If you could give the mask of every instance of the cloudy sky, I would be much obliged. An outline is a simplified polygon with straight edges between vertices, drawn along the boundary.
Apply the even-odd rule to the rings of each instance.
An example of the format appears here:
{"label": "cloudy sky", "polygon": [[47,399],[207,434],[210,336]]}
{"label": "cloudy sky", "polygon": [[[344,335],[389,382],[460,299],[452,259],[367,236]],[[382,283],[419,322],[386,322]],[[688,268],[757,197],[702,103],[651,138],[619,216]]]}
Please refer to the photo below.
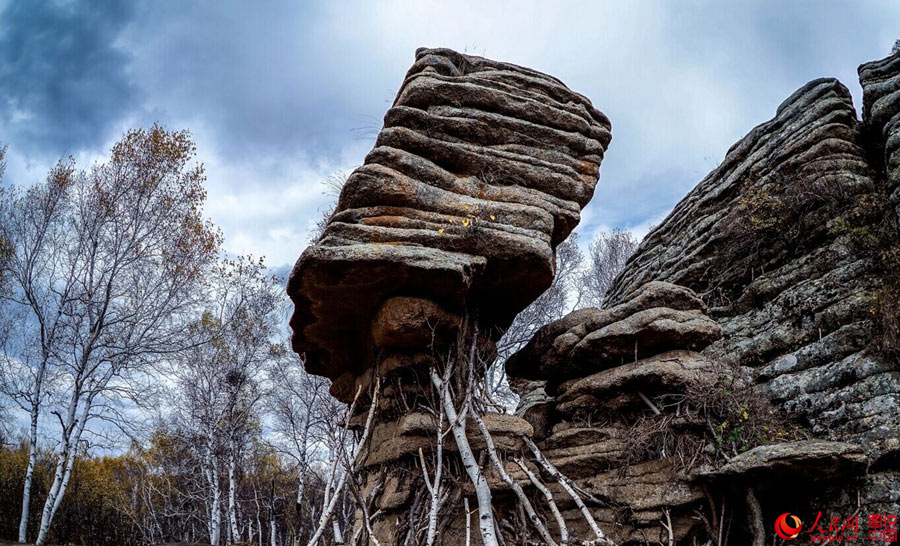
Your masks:
{"label": "cloudy sky", "polygon": [[613,121],[613,142],[604,162],[598,191],[584,214],[581,231],[586,240],[598,229],[628,227],[642,234],[718,163],[729,146],[757,124],[771,117],[780,101],[813,77],[836,76],[847,85],[860,105],[856,68],[862,62],[886,56],[900,33],[900,1],[724,2],[720,1],[497,2],[230,2],[111,2],[71,0],[48,2],[0,0],[0,141],[10,145],[5,183],[28,184],[40,179],[57,157],[74,155],[83,166],[99,158],[126,129],[159,122],[173,129],[190,128],[209,176],[208,215],[225,230],[227,251],[267,255],[271,267],[292,263],[307,242],[310,226],[332,197],[324,194],[323,180],[338,170],[349,171],[363,160],[417,47],[442,45],[550,72],[587,97]]}

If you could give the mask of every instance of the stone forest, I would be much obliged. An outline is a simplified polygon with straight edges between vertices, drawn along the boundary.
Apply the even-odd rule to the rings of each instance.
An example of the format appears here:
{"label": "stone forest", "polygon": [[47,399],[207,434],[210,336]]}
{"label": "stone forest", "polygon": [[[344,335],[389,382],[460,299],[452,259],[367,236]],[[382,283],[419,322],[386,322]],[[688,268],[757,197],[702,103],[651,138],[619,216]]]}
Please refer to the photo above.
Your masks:
{"label": "stone forest", "polygon": [[[837,79],[814,79],[785,99],[771,119],[751,129],[646,238],[618,275],[601,308],[581,308],[545,326],[505,364],[510,386],[521,398],[515,414],[506,413],[485,387],[485,372],[496,356],[496,343],[515,316],[552,284],[556,249],[574,229],[598,182],[599,169],[613,138],[615,122],[602,113],[603,97],[584,97],[554,77],[527,68],[443,49],[419,49],[363,165],[351,173],[324,230],[294,265],[287,288],[294,305],[292,344],[308,372],[331,379],[330,395],[351,408],[342,424],[357,440],[342,462],[347,471],[327,483],[312,545],[330,529],[339,491],[347,488],[353,500],[355,526],[345,532],[354,543],[411,545],[616,544],[775,544],[811,530],[813,542],[854,533],[851,522],[868,514],[900,512],[900,136],[900,53],[859,66],[863,111],[856,113],[848,88]],[[772,524],[783,513],[779,537],[774,538]],[[840,515],[839,521],[816,520],[816,514]]]}

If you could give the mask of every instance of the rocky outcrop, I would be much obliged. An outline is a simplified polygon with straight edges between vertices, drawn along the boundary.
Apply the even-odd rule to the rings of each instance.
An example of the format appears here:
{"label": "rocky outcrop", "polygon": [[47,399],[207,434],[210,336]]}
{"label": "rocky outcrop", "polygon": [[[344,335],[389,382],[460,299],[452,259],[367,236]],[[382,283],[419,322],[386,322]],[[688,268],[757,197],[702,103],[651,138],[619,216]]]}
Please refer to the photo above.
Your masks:
{"label": "rocky outcrop", "polygon": [[373,358],[371,322],[386,297],[407,295],[427,299],[458,315],[477,302],[482,330],[501,333],[512,318],[550,284],[554,271],[554,249],[578,223],[580,210],[592,197],[600,163],[610,140],[610,121],[585,98],[550,76],[526,68],[442,49],[420,49],[388,113],[374,148],[346,181],[336,210],[318,241],[304,251],[291,274],[288,289],[296,307],[292,321],[294,349],[304,355],[308,371],[334,379],[363,372]]}
{"label": "rocky outcrop", "polygon": [[[722,337],[702,351],[710,359],[744,367],[780,413],[822,441],[848,442],[863,449],[872,463],[869,474],[849,488],[858,492],[865,511],[897,511],[900,506],[900,476],[897,465],[900,436],[900,366],[892,339],[896,339],[896,258],[900,243],[896,226],[900,155],[900,54],[859,67],[863,94],[862,121],[858,121],[848,89],[834,79],[815,80],[798,90],[779,107],[775,118],[755,128],[729,150],[721,165],[706,177],[643,242],[609,292],[606,305],[613,308],[649,281],[673,282],[694,290],[709,307],[709,315],[721,326]],[[850,502],[837,495],[822,504],[835,510]]]}
{"label": "rocky outcrop", "polygon": [[[480,482],[494,492],[493,505],[481,513],[481,523],[501,513],[498,529],[514,544],[535,539],[509,522],[544,522],[551,535],[562,536],[562,520],[574,542],[603,541],[591,524],[595,520],[615,543],[758,543],[776,515],[787,512],[806,517],[900,512],[900,186],[900,54],[861,66],[862,120],[857,117],[848,89],[834,78],[810,81],[782,103],[771,120],[752,129],[645,240],[614,283],[602,309],[580,309],[540,329],[529,343],[505,363],[511,384],[522,397],[517,416],[484,414],[482,427],[463,420],[486,412],[468,396],[496,352],[494,342],[515,315],[549,285],[554,272],[554,250],[578,222],[580,211],[590,198],[610,136],[608,119],[556,79],[528,69],[444,50],[419,50],[366,163],[351,175],[322,237],[299,258],[287,288],[295,304],[293,343],[310,372],[331,378],[333,396],[356,405],[347,425],[370,434],[359,459],[359,498],[371,500],[373,533],[383,544],[410,542],[410,517],[427,512],[422,477],[437,460],[436,437],[452,462],[446,471],[477,468],[484,473],[454,488],[454,501],[476,498]],[[456,512],[442,519],[443,544],[459,543],[466,521]],[[450,394],[464,418],[448,416],[456,442],[439,426],[442,403]],[[543,496],[554,514],[524,514],[528,496]],[[479,455],[460,466],[467,449]]]}
{"label": "rocky outcrop", "polygon": [[[682,540],[698,531],[692,512],[700,507],[705,498],[704,489],[689,476],[693,466],[675,457],[691,457],[711,447],[706,436],[706,422],[686,410],[676,416],[663,415],[658,405],[661,400],[680,401],[689,394],[715,387],[720,369],[698,352],[721,337],[719,326],[706,315],[706,306],[690,289],[664,282],[651,282],[633,291],[623,303],[606,309],[580,309],[540,329],[528,345],[508,360],[507,371],[514,378],[530,380],[513,382],[521,388],[543,387],[551,397],[542,403],[520,408],[520,414],[533,425],[541,449],[551,463],[577,482],[584,491],[602,502],[595,509],[598,521],[603,522],[616,544],[666,541],[660,521],[668,518],[675,540]],[[573,529],[584,539],[590,535],[576,524]],[[690,454],[682,447],[690,445],[693,450]],[[566,499],[561,495],[560,504],[566,507]],[[530,392],[520,391],[526,401]]]}
{"label": "rocky outcrop", "polygon": [[889,180],[893,181],[894,190],[890,195],[895,204],[900,202],[900,195],[897,188],[897,182],[900,178],[900,55],[894,54],[882,60],[864,64],[859,67],[860,83],[864,91],[863,100],[862,118],[869,142],[873,162],[881,167]]}
{"label": "rocky outcrop", "polygon": [[[721,325],[723,337],[704,352],[710,356],[754,368],[762,385],[793,417],[806,421],[814,433],[834,440],[854,440],[868,445],[875,456],[900,447],[895,415],[900,397],[897,367],[871,348],[873,301],[885,283],[885,273],[870,253],[863,252],[856,237],[881,237],[877,202],[897,184],[869,162],[865,136],[874,129],[857,121],[849,92],[837,80],[816,80],[800,89],[779,107],[776,118],[756,128],[730,150],[721,166],[704,179],[645,240],[611,290],[607,300],[611,306],[648,280],[675,282],[694,289],[710,305],[710,315]],[[864,79],[865,99],[870,122],[885,122],[888,100],[892,94]],[[879,63],[882,78],[896,86],[898,79],[884,78],[883,66],[899,66],[895,61]],[[875,87],[885,96],[873,100],[868,91]],[[876,72],[862,67],[862,75]]]}
{"label": "rocky outcrop", "polygon": [[740,480],[750,484],[773,480],[804,480],[811,482],[819,479],[823,474],[833,480],[847,475],[856,476],[865,473],[868,460],[861,447],[855,444],[814,440],[788,443],[760,446],[735,456],[722,466],[716,469],[700,473],[701,479],[714,481],[719,480],[735,481]]}
{"label": "rocky outcrop", "polygon": [[[857,117],[849,91],[835,79],[818,79],[804,86],[780,105],[773,119],[758,126],[729,150],[724,160],[646,238],[610,290],[603,309],[580,309],[540,330],[523,350],[509,359],[507,369],[525,402],[519,409],[553,462],[576,478],[581,487],[621,509],[608,519],[621,543],[666,540],[652,533],[671,528],[676,541],[715,532],[716,498],[726,498],[755,523],[737,530],[736,541],[751,540],[754,526],[785,511],[814,518],[818,510],[847,518],[854,512],[889,513],[900,511],[900,423],[900,355],[897,351],[900,237],[897,228],[900,176],[900,54],[859,67],[863,98],[862,122]],[[722,383],[723,378],[742,378],[744,389],[735,396],[735,382]],[[771,422],[754,421],[754,415],[772,414]],[[694,510],[708,519],[686,518]],[[663,447],[646,450],[648,441]]]}
{"label": "rocky outcrop", "polygon": [[576,311],[540,330],[524,349],[508,359],[506,366],[509,376],[528,379],[552,378],[556,381],[564,381],[592,371],[620,364],[625,361],[675,348],[692,349],[705,346],[722,335],[719,326],[704,314],[705,307],[701,300],[688,290],[667,283],[647,283],[623,305],[604,310],[590,308]]}

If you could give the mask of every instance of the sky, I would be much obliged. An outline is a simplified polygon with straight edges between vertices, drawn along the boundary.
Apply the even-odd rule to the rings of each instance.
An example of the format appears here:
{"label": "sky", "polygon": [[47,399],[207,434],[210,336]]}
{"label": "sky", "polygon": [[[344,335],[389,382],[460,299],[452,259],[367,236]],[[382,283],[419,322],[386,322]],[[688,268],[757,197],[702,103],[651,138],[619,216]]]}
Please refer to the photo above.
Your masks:
{"label": "sky", "polygon": [[222,228],[228,253],[264,255],[272,268],[285,268],[299,256],[320,213],[334,199],[322,182],[338,171],[349,172],[363,161],[418,46],[446,47],[523,65],[552,74],[583,95],[612,120],[613,138],[593,200],[582,213],[581,242],[589,241],[597,231],[622,227],[643,235],[720,161],[729,147],[756,125],[772,117],[778,104],[807,81],[822,76],[836,76],[850,89],[859,108],[858,64],[886,56],[900,33],[900,4],[897,0],[728,2],[717,1],[465,2],[320,2],[174,1],[120,2],[71,0],[40,2],[0,0],[0,141],[8,144],[6,184],[28,185],[41,180],[57,158],[73,155],[83,167],[101,159],[126,130],[160,123],[171,129],[190,129],[208,174],[207,215]]}

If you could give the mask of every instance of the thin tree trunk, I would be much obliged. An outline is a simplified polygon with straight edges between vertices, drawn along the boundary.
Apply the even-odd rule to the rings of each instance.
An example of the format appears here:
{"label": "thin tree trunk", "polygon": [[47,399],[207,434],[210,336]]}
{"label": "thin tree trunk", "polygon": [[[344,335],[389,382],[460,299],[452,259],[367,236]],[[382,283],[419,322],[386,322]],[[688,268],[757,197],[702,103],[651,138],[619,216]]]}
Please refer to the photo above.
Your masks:
{"label": "thin tree trunk", "polygon": [[531,522],[539,533],[544,543],[552,546],[556,546],[556,543],[551,536],[548,530],[537,514],[521,487],[506,471],[502,461],[499,458],[491,435],[480,415],[479,416],[470,405],[470,411],[476,424],[484,439],[489,456],[495,467],[501,479],[513,490]]}
{"label": "thin tree trunk", "polygon": [[761,506],[752,487],[747,490],[746,500],[748,508],[748,515],[749,523],[753,533],[753,546],[765,546],[765,527],[763,521],[763,516]]}
{"label": "thin tree trunk", "polygon": [[593,544],[604,544],[613,545],[612,541],[608,539],[599,527],[589,510],[584,503],[579,495],[569,482],[568,478],[558,471],[543,455],[535,444],[529,438],[522,436],[523,442],[529,447],[539,465],[553,477],[554,477],[567,493],[573,500],[594,533],[596,538]]}
{"label": "thin tree trunk", "polygon": [[517,458],[516,461],[517,464],[527,476],[531,482],[543,495],[557,523],[560,533],[560,542],[561,546],[567,546],[569,538],[568,531],[565,521],[560,512],[554,500],[551,492],[527,466],[521,458]]}
{"label": "thin tree trunk", "polygon": [[218,471],[210,447],[206,446],[204,455],[207,481],[210,488],[209,511],[207,526],[209,539],[212,546],[217,546],[220,538],[221,525],[220,493]]}
{"label": "thin tree trunk", "polygon": [[240,536],[237,525],[236,504],[236,487],[235,472],[236,462],[234,441],[233,438],[229,442],[229,459],[228,478],[229,482],[228,515],[230,534],[231,539],[233,540]]}
{"label": "thin tree trunk", "polygon": [[37,434],[39,410],[40,387],[36,387],[36,399],[32,401],[31,414],[31,420],[29,432],[29,452],[24,484],[23,491],[22,508],[18,533],[18,541],[22,543],[27,542],[27,528],[29,520],[30,502],[33,478],[37,454]]}
{"label": "thin tree trunk", "polygon": [[[328,486],[325,490],[326,497],[319,523],[307,546],[312,546],[318,542],[334,513],[338,498],[343,492],[346,479],[355,469],[360,454],[370,434],[377,405],[380,386],[380,379],[376,379],[371,402],[362,434],[349,460],[348,468],[341,476],[334,490],[333,496],[328,500]],[[352,414],[362,387],[359,387],[348,412],[346,422],[349,423]],[[327,477],[326,484],[330,483],[334,478],[333,474],[336,470],[336,466],[332,466],[332,475]],[[340,455],[335,453],[335,462]]]}
{"label": "thin tree trunk", "polygon": [[[497,538],[491,504],[491,492],[486,480],[478,464],[468,440],[465,430],[466,426],[465,419],[459,419],[450,396],[444,399],[444,412],[447,418],[454,436],[463,465],[475,489],[479,512],[479,526],[484,546],[498,546]],[[442,387],[442,381],[433,370],[431,376],[433,384],[439,391]]]}
{"label": "thin tree trunk", "polygon": [[93,395],[89,395],[85,401],[80,419],[75,418],[78,402],[82,395],[77,388],[73,393],[67,417],[63,436],[62,447],[58,456],[56,468],[54,474],[54,480],[44,505],[36,546],[45,546],[50,527],[67,488],[76,456],[77,447],[92,405]]}

